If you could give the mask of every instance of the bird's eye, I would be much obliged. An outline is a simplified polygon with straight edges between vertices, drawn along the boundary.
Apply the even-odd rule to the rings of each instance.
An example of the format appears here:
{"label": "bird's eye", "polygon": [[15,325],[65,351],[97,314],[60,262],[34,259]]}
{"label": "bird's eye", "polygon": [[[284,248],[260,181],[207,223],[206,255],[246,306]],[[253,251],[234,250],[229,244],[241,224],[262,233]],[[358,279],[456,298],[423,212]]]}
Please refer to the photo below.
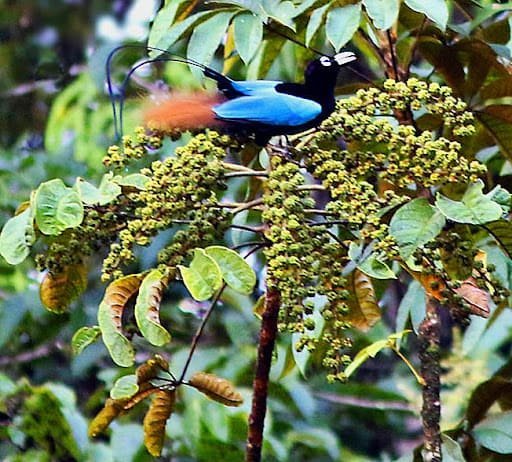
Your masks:
{"label": "bird's eye", "polygon": [[324,56],[320,58],[320,62],[323,66],[328,67],[332,65],[331,59],[328,57]]}

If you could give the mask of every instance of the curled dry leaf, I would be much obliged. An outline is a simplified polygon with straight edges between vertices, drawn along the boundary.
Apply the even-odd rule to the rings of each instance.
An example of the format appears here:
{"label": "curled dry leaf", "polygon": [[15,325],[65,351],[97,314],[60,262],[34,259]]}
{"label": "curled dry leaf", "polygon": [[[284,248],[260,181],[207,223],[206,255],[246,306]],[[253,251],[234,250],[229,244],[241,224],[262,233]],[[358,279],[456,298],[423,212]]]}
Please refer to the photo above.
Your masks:
{"label": "curled dry leaf", "polygon": [[213,400],[221,403],[227,406],[240,406],[243,402],[242,395],[236,390],[231,382],[227,380],[205,372],[196,372],[189,381],[189,384]]}
{"label": "curled dry leaf", "polygon": [[138,274],[123,277],[111,283],[107,288],[102,302],[98,311],[98,323],[102,333],[103,340],[112,358],[116,364],[124,367],[128,367],[132,365],[134,360],[134,353],[132,345],[127,338],[123,335],[122,322],[122,315],[125,307],[130,298],[136,294],[141,283],[142,276]]}
{"label": "curled dry leaf", "polygon": [[158,375],[159,371],[163,371],[167,372],[169,369],[169,365],[168,361],[158,354],[153,357],[137,368],[136,373],[137,379],[137,383],[140,385],[153,379]]}
{"label": "curled dry leaf", "polygon": [[374,326],[381,317],[381,312],[376,298],[374,289],[370,277],[361,271],[357,269],[349,275],[348,281],[351,297],[347,300],[350,310],[347,316],[347,320],[356,328],[365,331]]}
{"label": "curled dry leaf", "polygon": [[95,417],[91,422],[89,426],[88,433],[90,437],[95,437],[107,429],[110,424],[124,409],[124,405],[127,400],[115,400],[108,397],[103,408]]}
{"label": "curled dry leaf", "polygon": [[176,396],[176,390],[164,390],[160,389],[154,392],[154,397],[149,409],[144,418],[143,426],[144,430],[144,443],[149,453],[155,457],[159,457],[161,453],[165,436],[165,431],[166,423],[172,412],[174,407]]}
{"label": "curled dry leaf", "polygon": [[40,298],[44,306],[50,311],[56,313],[62,313],[66,311],[70,303],[74,300],[86,289],[87,283],[87,271],[85,265],[81,264],[76,264],[65,267],[61,272],[55,274],[49,273],[46,274],[40,286]]}

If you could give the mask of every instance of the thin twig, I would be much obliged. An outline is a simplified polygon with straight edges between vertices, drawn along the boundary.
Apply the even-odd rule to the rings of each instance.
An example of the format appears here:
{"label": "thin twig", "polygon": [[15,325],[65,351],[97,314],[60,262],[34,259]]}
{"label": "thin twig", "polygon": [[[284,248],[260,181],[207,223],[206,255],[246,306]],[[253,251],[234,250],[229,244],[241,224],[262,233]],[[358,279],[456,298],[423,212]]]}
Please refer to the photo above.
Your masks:
{"label": "thin twig", "polygon": [[228,284],[224,283],[215,296],[212,301],[205,315],[202,320],[200,325],[195,334],[192,341],[185,365],[181,373],[178,381],[178,385],[182,383],[189,367],[191,361],[199,340],[201,337],[204,329],[209,319],[223,292]]}
{"label": "thin twig", "polygon": [[261,226],[256,227],[252,227],[244,225],[240,225],[232,224],[228,227],[232,229],[237,229],[255,233],[262,233],[263,231],[263,227]]}
{"label": "thin twig", "polygon": [[391,57],[392,65],[396,80],[400,80],[400,76],[395,51],[395,45],[391,35],[389,28],[386,32],[387,38],[388,40],[390,53]]}
{"label": "thin twig", "polygon": [[244,203],[241,204],[232,211],[232,214],[236,214],[245,210],[250,209],[263,204],[263,200],[262,198],[258,198],[248,202]]}
{"label": "thin twig", "polygon": [[263,172],[263,173],[258,171],[250,172],[245,172],[239,171],[241,172],[233,172],[224,174],[224,177],[227,178],[249,177],[254,177],[261,178],[263,179],[268,177],[268,174]]}

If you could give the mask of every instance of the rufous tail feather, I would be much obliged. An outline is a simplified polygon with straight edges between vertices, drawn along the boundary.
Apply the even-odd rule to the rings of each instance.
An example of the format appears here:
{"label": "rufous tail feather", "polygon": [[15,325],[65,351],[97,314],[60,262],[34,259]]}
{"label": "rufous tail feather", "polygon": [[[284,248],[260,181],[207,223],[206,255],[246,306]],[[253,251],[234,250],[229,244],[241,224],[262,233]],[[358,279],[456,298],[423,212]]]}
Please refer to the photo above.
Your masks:
{"label": "rufous tail feather", "polygon": [[222,125],[222,121],[216,119],[212,107],[224,101],[219,95],[204,92],[186,94],[182,93],[175,93],[155,94],[148,98],[143,108],[143,118],[144,122],[149,128],[164,131],[184,130],[210,127],[214,127]]}

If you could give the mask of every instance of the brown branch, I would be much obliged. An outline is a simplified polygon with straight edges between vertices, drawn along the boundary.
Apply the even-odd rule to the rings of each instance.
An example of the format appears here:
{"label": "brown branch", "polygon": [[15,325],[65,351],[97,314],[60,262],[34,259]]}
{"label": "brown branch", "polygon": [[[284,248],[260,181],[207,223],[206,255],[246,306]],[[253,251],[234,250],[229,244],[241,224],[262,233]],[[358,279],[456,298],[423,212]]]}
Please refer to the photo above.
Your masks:
{"label": "brown branch", "polygon": [[32,362],[33,361],[42,358],[47,357],[56,352],[65,350],[65,346],[60,340],[55,340],[55,341],[48,343],[43,344],[32,350],[20,353],[16,355],[10,356],[0,356],[0,367],[4,367],[10,365]]}
{"label": "brown branch", "polygon": [[265,297],[265,309],[262,316],[255,377],[253,384],[253,396],[251,412],[249,419],[249,426],[247,443],[246,448],[246,462],[257,462],[261,461],[261,454],[263,439],[264,422],[266,411],[270,368],[271,368],[272,355],[277,334],[277,328],[280,299],[279,292],[273,288],[267,290]]}
{"label": "brown branch", "polygon": [[441,371],[440,364],[440,339],[441,327],[438,302],[434,298],[429,297],[426,308],[426,316],[419,328],[420,351],[419,355],[421,363],[421,375],[425,382],[423,389],[423,404],[421,413],[423,428],[424,439],[423,460],[426,462],[442,462],[441,444],[440,423],[441,412],[440,391],[440,375]]}

